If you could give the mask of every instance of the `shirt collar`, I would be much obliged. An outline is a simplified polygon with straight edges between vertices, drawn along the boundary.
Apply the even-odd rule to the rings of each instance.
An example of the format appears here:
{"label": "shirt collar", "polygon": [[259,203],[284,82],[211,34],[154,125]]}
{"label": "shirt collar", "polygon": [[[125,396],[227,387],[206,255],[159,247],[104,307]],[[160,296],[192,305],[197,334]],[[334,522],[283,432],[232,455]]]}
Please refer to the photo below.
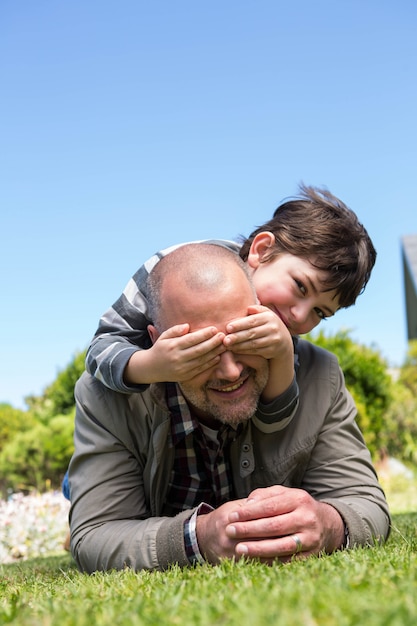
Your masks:
{"label": "shirt collar", "polygon": [[[173,446],[191,433],[197,430],[201,432],[200,423],[191,413],[188,405],[179,387],[176,383],[166,383],[166,401],[171,417],[171,434]],[[236,429],[231,426],[221,424],[219,428],[219,437],[222,441],[232,435],[236,437],[240,432],[243,424],[239,424]]]}
{"label": "shirt collar", "polygon": [[192,416],[187,403],[177,384],[175,383],[166,383],[166,401],[171,417],[171,432],[174,445],[179,441],[198,428],[199,425],[197,420]]}

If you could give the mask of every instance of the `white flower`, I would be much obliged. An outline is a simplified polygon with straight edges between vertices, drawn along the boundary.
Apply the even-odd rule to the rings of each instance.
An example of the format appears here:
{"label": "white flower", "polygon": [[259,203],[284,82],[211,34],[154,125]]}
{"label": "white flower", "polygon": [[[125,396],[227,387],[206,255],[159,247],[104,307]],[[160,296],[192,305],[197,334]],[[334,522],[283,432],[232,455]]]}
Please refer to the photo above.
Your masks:
{"label": "white flower", "polygon": [[68,514],[70,505],[61,492],[48,492],[26,496],[21,493],[14,494],[6,501],[0,500],[0,563],[10,563],[18,560],[32,558],[38,556],[43,556],[63,551],[63,545],[68,529]]}

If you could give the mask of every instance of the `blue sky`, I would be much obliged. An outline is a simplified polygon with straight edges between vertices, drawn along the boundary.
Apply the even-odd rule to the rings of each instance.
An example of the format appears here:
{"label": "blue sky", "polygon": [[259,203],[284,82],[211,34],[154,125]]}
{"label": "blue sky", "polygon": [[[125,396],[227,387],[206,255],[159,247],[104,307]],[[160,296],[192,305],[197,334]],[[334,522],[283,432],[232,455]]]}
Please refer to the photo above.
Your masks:
{"label": "blue sky", "polygon": [[2,0],[0,7],[0,189],[1,225],[0,400],[24,409],[24,396],[41,392],[70,361],[76,351],[86,348],[101,315],[116,299],[135,270],[157,249],[179,242],[210,237],[234,239],[266,221],[283,199],[296,193],[299,182],[327,187],[354,210],[368,229],[378,251],[377,264],[368,287],[355,306],[324,323],[327,334],[346,328],[355,340],[378,349],[393,366],[402,363],[407,347],[400,237],[417,233],[416,170],[417,140],[417,6],[413,0],[291,0],[167,1],[111,0]]}

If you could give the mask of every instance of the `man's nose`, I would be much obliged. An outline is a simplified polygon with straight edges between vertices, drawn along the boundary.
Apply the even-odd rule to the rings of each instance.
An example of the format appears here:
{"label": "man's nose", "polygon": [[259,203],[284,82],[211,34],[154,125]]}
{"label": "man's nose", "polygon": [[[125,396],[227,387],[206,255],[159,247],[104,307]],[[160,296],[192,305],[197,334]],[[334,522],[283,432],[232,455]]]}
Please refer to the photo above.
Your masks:
{"label": "man's nose", "polygon": [[244,366],[237,360],[236,356],[230,351],[226,351],[220,355],[220,360],[216,367],[216,375],[218,378],[233,381],[239,378]]}

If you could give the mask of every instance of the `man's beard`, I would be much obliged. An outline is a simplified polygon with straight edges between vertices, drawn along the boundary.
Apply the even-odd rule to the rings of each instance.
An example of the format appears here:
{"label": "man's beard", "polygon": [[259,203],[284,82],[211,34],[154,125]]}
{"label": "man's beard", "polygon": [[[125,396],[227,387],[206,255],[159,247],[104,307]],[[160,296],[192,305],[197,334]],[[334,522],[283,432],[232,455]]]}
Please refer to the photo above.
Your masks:
{"label": "man's beard", "polygon": [[[209,421],[215,420],[221,423],[235,427],[251,418],[255,413],[257,409],[260,396],[268,381],[269,370],[267,362],[265,362],[265,367],[257,370],[247,367],[244,374],[248,380],[243,384],[251,384],[251,387],[242,398],[227,400],[227,391],[223,402],[221,396],[217,401],[210,393],[210,383],[207,383],[201,388],[196,389],[186,384],[179,384],[184,396],[188,403],[192,412],[202,421],[208,420]],[[231,381],[218,381],[219,388],[231,386]]]}

